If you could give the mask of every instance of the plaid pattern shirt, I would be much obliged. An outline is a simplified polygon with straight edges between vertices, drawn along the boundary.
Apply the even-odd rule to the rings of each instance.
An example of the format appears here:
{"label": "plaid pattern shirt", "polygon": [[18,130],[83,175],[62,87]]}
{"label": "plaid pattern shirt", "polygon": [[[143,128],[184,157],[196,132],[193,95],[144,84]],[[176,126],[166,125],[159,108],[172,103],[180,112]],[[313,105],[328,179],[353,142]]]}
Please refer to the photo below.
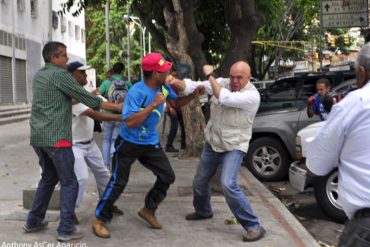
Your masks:
{"label": "plaid pattern shirt", "polygon": [[82,87],[77,82],[66,69],[51,63],[47,63],[44,67],[37,72],[33,80],[33,98],[30,122],[31,132],[30,144],[39,147],[52,147],[59,141],[64,139],[72,143],[72,110],[71,97],[98,111],[100,105],[101,99],[92,95]]}

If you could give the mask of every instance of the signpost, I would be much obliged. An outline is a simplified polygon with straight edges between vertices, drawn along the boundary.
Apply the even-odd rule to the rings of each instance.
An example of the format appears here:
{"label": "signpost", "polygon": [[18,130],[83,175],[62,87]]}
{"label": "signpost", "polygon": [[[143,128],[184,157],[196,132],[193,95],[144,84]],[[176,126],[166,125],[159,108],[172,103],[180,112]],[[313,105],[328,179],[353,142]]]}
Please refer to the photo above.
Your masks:
{"label": "signpost", "polygon": [[339,28],[362,27],[368,27],[368,0],[321,0],[321,16],[322,14],[321,22],[323,28]]}

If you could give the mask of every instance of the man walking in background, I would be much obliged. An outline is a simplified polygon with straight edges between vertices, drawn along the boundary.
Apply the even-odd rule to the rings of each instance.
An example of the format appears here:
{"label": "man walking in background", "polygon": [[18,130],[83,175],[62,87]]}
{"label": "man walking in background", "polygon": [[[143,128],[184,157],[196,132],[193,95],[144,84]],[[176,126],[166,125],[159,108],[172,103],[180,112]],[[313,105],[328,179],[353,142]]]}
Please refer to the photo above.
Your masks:
{"label": "man walking in background", "polygon": [[[114,151],[114,143],[120,130],[121,126],[121,121],[103,121],[103,158],[105,166],[110,169],[111,163],[111,159],[113,155]],[[99,90],[102,96],[108,99],[110,98],[109,91],[112,85],[116,81],[121,81],[122,83],[126,83],[127,88],[131,88],[131,82],[123,80],[124,64],[121,62],[119,62],[114,64],[112,69],[113,73],[112,77],[107,79],[100,85]],[[112,113],[114,112],[107,111],[107,113]]]}

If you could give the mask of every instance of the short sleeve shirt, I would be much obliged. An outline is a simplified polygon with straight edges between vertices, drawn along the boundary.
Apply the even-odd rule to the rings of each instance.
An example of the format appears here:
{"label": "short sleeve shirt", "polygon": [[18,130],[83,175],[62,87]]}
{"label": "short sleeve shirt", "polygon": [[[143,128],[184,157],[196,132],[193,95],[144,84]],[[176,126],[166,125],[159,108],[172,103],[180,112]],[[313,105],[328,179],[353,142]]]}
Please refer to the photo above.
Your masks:
{"label": "short sleeve shirt", "polygon": [[323,103],[319,95],[317,94],[315,94],[314,97],[315,97],[315,101],[311,108],[314,113],[319,115],[321,120],[326,120],[328,115],[328,111],[327,113],[324,108]]}
{"label": "short sleeve shirt", "polygon": [[142,124],[134,128],[128,128],[125,122],[126,119],[132,115],[139,112],[151,104],[155,98],[157,94],[161,92],[165,94],[166,99],[173,100],[177,98],[176,94],[171,87],[166,85],[159,88],[155,90],[146,85],[144,81],[140,81],[133,85],[129,90],[127,95],[125,99],[123,111],[123,118],[124,122],[120,131],[120,135],[123,139],[136,144],[147,145],[155,145],[159,143],[159,134],[156,128],[157,125],[163,115],[164,104],[158,105],[149,115]]}

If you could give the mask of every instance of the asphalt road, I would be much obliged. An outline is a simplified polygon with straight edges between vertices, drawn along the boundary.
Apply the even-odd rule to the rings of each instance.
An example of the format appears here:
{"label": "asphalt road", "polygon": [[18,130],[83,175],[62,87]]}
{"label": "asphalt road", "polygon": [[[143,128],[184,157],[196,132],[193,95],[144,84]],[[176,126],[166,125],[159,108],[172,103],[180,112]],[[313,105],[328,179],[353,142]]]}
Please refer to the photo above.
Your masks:
{"label": "asphalt road", "polygon": [[333,245],[336,246],[338,242],[339,237],[344,229],[344,225],[335,222],[328,218],[320,208],[316,202],[313,191],[313,188],[309,188],[306,192],[300,193],[291,186],[288,181],[282,181],[280,182],[264,182],[265,186],[269,188],[289,209],[301,223],[311,234],[317,241],[321,241],[329,246]]}

